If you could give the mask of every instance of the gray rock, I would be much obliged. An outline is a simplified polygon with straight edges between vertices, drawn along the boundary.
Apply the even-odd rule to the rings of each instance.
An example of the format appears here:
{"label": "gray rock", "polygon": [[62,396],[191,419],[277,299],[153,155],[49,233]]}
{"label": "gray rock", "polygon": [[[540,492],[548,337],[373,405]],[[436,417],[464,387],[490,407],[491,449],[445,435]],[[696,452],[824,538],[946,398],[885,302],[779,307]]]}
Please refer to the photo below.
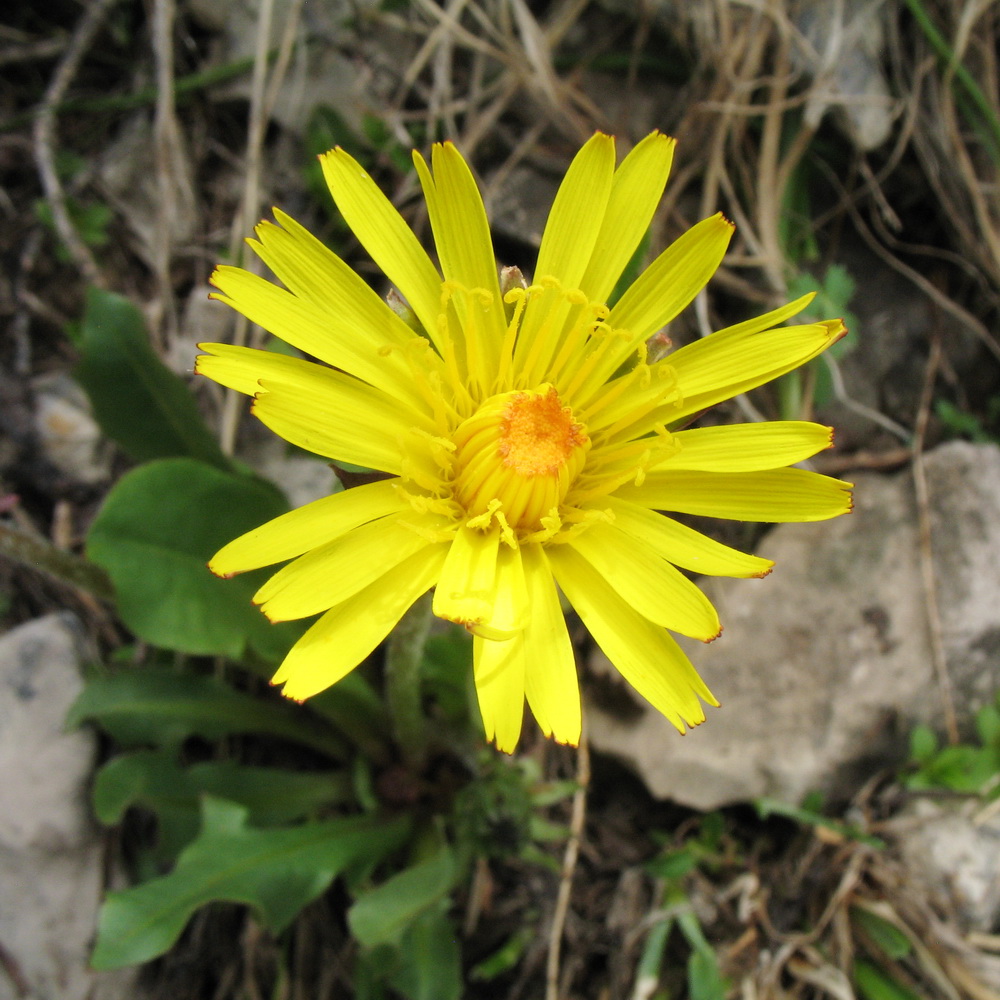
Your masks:
{"label": "gray rock", "polygon": [[110,479],[113,450],[109,445],[92,415],[89,402],[81,387],[65,374],[47,374],[34,380],[33,388],[36,404],[34,416],[34,431],[43,454],[60,473],[72,482],[90,484],[105,482]]}
{"label": "gray rock", "polygon": [[89,732],[65,732],[63,724],[68,708],[81,689],[80,663],[83,655],[82,629],[72,614],[59,613],[22,625],[0,639],[0,837],[0,942],[5,954],[5,968],[0,967],[0,1000],[21,1000],[25,994],[57,1000],[106,1000],[135,996],[130,975],[97,975],[86,968],[104,885],[105,861],[101,836],[91,821],[86,799],[94,757],[94,738]]}
{"label": "gray rock", "polygon": [[[593,746],[629,761],[656,796],[704,809],[768,795],[795,802],[812,789],[844,797],[879,768],[900,764],[908,755],[908,732],[918,720],[941,728],[942,698],[934,673],[918,552],[918,531],[912,477],[908,471],[889,477],[857,475],[855,512],[831,522],[780,525],[767,535],[757,552],[776,561],[774,573],[762,580],[701,580],[718,608],[726,631],[712,645],[686,644],[689,654],[723,706],[708,710],[708,722],[681,738],[666,720],[646,705],[623,712],[592,703],[587,719]],[[960,721],[967,724],[1000,685],[1000,448],[955,441],[926,456],[932,510],[934,562],[947,661]]]}
{"label": "gray rock", "polygon": [[791,7],[792,16],[808,47],[793,46],[793,57],[799,69],[813,77],[814,83],[809,90],[804,112],[804,122],[816,128],[828,110],[835,109],[841,126],[857,147],[866,151],[875,149],[889,138],[898,109],[882,69],[885,56],[884,6],[880,0],[851,0],[832,4],[822,0],[798,0]]}
{"label": "gray rock", "polygon": [[[693,49],[709,65],[724,57],[720,47],[726,44],[727,33],[720,28],[720,9],[731,33],[771,32],[775,42],[788,42],[794,68],[810,81],[805,94],[804,119],[813,128],[831,110],[840,129],[862,150],[875,149],[888,139],[898,110],[882,68],[885,57],[885,6],[881,0],[843,0],[834,4],[824,0],[793,0],[765,16],[756,5],[731,3],[719,5],[680,2],[676,0],[643,0],[641,16],[655,20],[664,31],[682,39],[688,34],[694,39]],[[637,12],[635,0],[599,0],[599,5],[616,14],[635,19]]]}
{"label": "gray rock", "polygon": [[943,912],[957,914],[964,930],[992,935],[1000,923],[1000,816],[995,808],[989,807],[977,816],[973,811],[979,803],[967,803],[960,807],[918,799],[891,827],[905,864],[908,878]]}
{"label": "gray rock", "polygon": [[[383,99],[388,99],[392,84],[385,77],[395,82],[407,56],[399,48],[410,49],[413,42],[396,36],[385,46],[380,65],[372,67],[373,52],[366,51],[364,61],[351,24],[377,7],[377,0],[333,0],[329,2],[304,4],[298,24],[298,41],[309,40],[309,46],[300,44],[278,91],[271,114],[273,119],[297,134],[301,134],[318,102],[337,110],[360,135],[364,111],[378,106]],[[204,26],[224,35],[222,60],[230,63],[255,56],[260,0],[192,0],[187,9]],[[271,23],[271,49],[278,49],[294,6],[290,0],[276,0]],[[250,98],[251,78],[249,74],[212,89],[215,98]],[[388,32],[381,26],[383,37]]]}
{"label": "gray rock", "polygon": [[128,117],[98,161],[97,172],[102,192],[115,207],[117,215],[124,220],[135,238],[133,245],[151,268],[156,269],[163,239],[163,226],[169,227],[169,241],[172,246],[183,245],[197,232],[201,220],[198,210],[192,159],[186,154],[184,136],[179,133],[172,137],[167,150],[169,172],[171,188],[169,212],[165,213],[157,157],[157,138],[148,114],[143,110]]}

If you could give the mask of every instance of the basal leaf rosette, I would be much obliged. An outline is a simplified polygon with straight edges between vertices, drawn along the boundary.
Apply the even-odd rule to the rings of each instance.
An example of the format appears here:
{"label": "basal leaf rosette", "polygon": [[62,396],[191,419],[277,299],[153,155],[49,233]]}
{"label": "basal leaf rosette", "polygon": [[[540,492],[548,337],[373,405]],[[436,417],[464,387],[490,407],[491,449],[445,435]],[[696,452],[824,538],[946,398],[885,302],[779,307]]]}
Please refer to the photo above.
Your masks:
{"label": "basal leaf rosette", "polygon": [[581,709],[574,655],[559,599],[560,589],[621,675],[681,731],[705,720],[702,703],[718,704],[669,632],[711,641],[721,631],[716,609],[683,571],[737,577],[763,576],[772,562],[721,544],[667,515],[677,513],[757,521],[811,521],[850,510],[850,484],[792,467],[832,444],[832,429],[802,420],[685,428],[702,410],[806,364],[845,333],[841,320],[785,326],[810,297],[712,334],[655,361],[645,342],[692,302],[723,259],[733,227],[720,213],[697,224],[659,255],[611,308],[607,299],[648,228],[670,170],[674,141],[654,131],[616,166],[615,139],[598,132],[577,153],[555,197],[530,285],[510,268],[498,275],[484,204],[467,163],[451,143],[434,145],[430,163],[413,153],[434,236],[438,265],[364,169],[341,148],[321,157],[325,177],[341,214],[408,307],[393,309],[338,257],[282,211],[260,225],[250,245],[285,287],[230,265],[216,269],[216,297],[318,362],[222,344],[204,344],[197,371],[253,398],[252,413],[281,437],[320,456],[379,470],[386,478],[317,500],[232,541],[209,564],[222,577],[287,561],[254,596],[272,622],[321,615],[286,657],[274,679],[291,699],[306,699],[345,676],[379,644],[417,598],[434,587],[433,613],[473,632],[475,681],[487,737],[511,752],[520,735],[525,699],[543,731],[563,744],[579,742]]}

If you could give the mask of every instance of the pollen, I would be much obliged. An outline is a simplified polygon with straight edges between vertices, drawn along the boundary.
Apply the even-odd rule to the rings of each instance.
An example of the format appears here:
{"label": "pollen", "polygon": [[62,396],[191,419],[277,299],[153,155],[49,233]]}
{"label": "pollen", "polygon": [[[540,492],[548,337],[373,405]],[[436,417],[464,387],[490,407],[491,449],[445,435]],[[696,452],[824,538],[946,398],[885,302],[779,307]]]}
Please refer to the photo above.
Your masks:
{"label": "pollen", "polygon": [[501,420],[498,451],[504,465],[523,477],[558,476],[560,469],[565,466],[576,449],[584,447],[588,442],[583,425],[575,422],[570,408],[563,406],[555,389],[551,386],[545,394],[522,392],[514,393],[507,403]]}

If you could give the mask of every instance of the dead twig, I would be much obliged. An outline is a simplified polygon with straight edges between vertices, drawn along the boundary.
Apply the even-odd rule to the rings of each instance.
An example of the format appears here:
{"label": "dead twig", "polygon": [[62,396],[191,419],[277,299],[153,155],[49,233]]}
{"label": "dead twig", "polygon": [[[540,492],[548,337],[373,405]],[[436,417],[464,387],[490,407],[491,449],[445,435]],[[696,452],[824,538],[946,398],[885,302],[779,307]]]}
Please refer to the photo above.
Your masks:
{"label": "dead twig", "polygon": [[170,274],[175,220],[181,215],[180,200],[186,202],[184,214],[189,216],[193,209],[195,197],[189,176],[182,134],[177,120],[175,106],[175,73],[173,43],[173,29],[176,12],[175,0],[155,0],[152,32],[157,92],[155,109],[154,144],[156,162],[158,223],[154,234],[152,252],[154,270],[159,292],[159,321],[150,324],[161,350],[166,349],[177,329],[177,314]]}
{"label": "dead twig", "polygon": [[585,728],[581,735],[577,758],[577,772],[576,777],[578,788],[573,797],[570,833],[564,853],[559,887],[549,937],[548,955],[546,965],[546,1000],[559,1000],[559,981],[561,944],[572,891],[572,882],[578,857],[586,813],[587,792],[590,779],[590,760]]}
{"label": "dead twig", "polygon": [[59,55],[66,49],[68,42],[67,38],[60,36],[54,38],[42,39],[31,42],[20,42],[0,50],[0,67],[53,58]]}
{"label": "dead twig", "polygon": [[[233,259],[239,260],[242,242],[254,225],[260,210],[260,185],[265,129],[287,69],[296,38],[303,0],[294,0],[289,9],[275,67],[268,82],[267,73],[274,0],[261,0],[258,17],[249,113],[244,194],[240,210],[234,221],[231,247]],[[220,432],[220,444],[225,454],[233,454],[243,397],[232,390],[227,390],[223,404]],[[249,340],[251,323],[242,316],[237,316],[232,343],[243,345]],[[247,262],[251,270],[258,265],[255,256]]]}
{"label": "dead twig", "polygon": [[65,193],[55,165],[55,108],[61,101],[87,50],[116,0],[94,0],[78,22],[64,55],[51,80],[36,115],[33,132],[34,155],[44,193],[58,234],[75,264],[89,284],[104,288],[105,281],[92,254],[77,232],[68,212]]}

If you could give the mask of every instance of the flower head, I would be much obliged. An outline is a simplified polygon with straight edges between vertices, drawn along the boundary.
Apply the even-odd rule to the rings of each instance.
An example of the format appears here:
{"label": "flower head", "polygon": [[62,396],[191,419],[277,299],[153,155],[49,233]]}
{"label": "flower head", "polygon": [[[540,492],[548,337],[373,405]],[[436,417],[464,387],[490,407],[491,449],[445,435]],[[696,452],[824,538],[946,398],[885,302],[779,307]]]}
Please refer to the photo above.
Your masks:
{"label": "flower head", "polygon": [[335,683],[372,651],[419,596],[434,587],[433,612],[473,632],[476,687],[487,736],[509,752],[519,739],[525,698],[544,733],[571,745],[579,740],[582,713],[574,658],[556,583],[622,676],[682,731],[705,720],[702,702],[718,704],[667,630],[709,641],[720,633],[719,616],[705,596],[677,567],[703,574],[763,577],[773,564],[712,540],[661,511],[760,521],[803,521],[829,518],[850,509],[849,484],[790,466],[831,445],[831,429],[801,420],[682,429],[706,408],[788,372],[816,356],[845,333],[840,320],[781,327],[808,303],[807,297],[653,360],[645,343],[694,299],[722,261],[733,227],[721,214],[701,221],[666,249],[610,308],[606,302],[650,223],[669,173],[674,141],[654,132],[616,166],[614,138],[598,133],[576,155],[558,191],[541,243],[532,284],[508,268],[498,277],[485,210],[472,174],[453,144],[434,145],[431,164],[413,154],[437,249],[437,266],[363,168],[340,148],[321,157],[325,178],[344,218],[409,307],[393,309],[332,252],[281,211],[258,227],[252,247],[286,288],[235,267],[219,266],[213,277],[219,299],[321,363],[223,344],[205,344],[196,370],[253,398],[252,413],[286,440],[328,458],[381,471],[386,478],[314,501],[232,541],[211,560],[212,571],[224,576],[289,560],[256,594],[255,601],[273,622],[323,613],[289,653],[274,679],[291,698],[304,699]]}

